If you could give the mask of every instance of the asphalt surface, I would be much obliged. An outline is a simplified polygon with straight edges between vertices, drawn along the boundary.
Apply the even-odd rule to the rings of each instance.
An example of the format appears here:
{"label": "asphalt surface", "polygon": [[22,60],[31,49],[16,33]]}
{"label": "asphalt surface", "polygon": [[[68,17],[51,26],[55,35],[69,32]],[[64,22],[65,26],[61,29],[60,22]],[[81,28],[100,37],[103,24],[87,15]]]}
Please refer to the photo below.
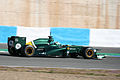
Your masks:
{"label": "asphalt surface", "polygon": [[[90,59],[83,59],[82,57],[76,58],[60,58],[44,57],[20,57],[10,56],[9,53],[6,52],[2,53],[4,52],[0,52],[0,66],[11,66],[15,67],[13,66],[17,67],[15,66],[22,67],[48,67],[52,68],[50,67],[55,68],[75,68],[90,69],[120,69],[120,57],[109,57],[102,59],[104,60]],[[99,46],[99,49],[103,49],[100,52],[118,53],[120,53],[120,49],[118,48],[100,48]],[[1,50],[2,49],[6,49],[7,48],[6,44],[4,44],[0,45]]]}
{"label": "asphalt surface", "polygon": [[82,57],[76,58],[59,58],[43,57],[19,57],[9,56],[9,54],[7,53],[1,53],[0,51],[0,66],[10,66],[17,67],[15,66],[24,67],[48,67],[52,68],[50,67],[55,68],[80,68],[84,69],[82,68],[87,69],[120,69],[120,58],[118,57],[108,57],[102,60],[92,59],[83,59]]}

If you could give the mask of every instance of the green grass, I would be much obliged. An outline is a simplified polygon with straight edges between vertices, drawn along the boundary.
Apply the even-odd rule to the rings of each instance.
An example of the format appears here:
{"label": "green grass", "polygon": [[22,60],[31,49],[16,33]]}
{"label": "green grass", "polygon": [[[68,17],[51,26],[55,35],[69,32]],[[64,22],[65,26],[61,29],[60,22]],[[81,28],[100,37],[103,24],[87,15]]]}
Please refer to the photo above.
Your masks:
{"label": "green grass", "polygon": [[84,75],[88,75],[95,76],[106,76],[108,75],[103,74],[91,73],[84,73]]}
{"label": "green grass", "polygon": [[120,74],[117,74],[116,77],[120,77]]}

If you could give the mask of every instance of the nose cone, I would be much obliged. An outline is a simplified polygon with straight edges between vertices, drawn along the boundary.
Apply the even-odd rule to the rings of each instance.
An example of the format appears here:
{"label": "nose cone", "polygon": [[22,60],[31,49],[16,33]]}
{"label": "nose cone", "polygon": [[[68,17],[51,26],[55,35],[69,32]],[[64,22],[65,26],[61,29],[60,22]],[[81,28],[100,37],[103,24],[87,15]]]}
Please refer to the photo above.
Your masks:
{"label": "nose cone", "polygon": [[105,57],[103,55],[99,55],[98,57],[97,55],[97,59],[101,60]]}

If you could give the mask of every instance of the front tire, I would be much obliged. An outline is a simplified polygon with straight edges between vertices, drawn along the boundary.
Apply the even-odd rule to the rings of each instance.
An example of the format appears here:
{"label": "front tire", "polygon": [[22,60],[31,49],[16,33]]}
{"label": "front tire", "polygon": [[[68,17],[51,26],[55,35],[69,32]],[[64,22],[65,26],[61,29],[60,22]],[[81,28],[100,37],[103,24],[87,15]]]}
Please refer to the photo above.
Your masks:
{"label": "front tire", "polygon": [[83,57],[86,59],[93,59],[95,57],[95,53],[93,48],[87,48],[85,49],[84,49],[83,53]]}

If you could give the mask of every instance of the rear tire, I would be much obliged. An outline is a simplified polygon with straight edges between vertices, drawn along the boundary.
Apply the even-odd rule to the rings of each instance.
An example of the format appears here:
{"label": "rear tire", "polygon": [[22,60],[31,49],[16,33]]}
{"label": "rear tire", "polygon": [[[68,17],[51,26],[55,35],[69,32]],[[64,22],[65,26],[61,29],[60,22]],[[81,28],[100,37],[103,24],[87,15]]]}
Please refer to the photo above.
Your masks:
{"label": "rear tire", "polygon": [[95,57],[95,53],[93,48],[87,48],[85,49],[84,49],[83,53],[83,57],[86,59],[93,59]]}
{"label": "rear tire", "polygon": [[14,48],[8,48],[8,51],[11,56],[18,56]]}

